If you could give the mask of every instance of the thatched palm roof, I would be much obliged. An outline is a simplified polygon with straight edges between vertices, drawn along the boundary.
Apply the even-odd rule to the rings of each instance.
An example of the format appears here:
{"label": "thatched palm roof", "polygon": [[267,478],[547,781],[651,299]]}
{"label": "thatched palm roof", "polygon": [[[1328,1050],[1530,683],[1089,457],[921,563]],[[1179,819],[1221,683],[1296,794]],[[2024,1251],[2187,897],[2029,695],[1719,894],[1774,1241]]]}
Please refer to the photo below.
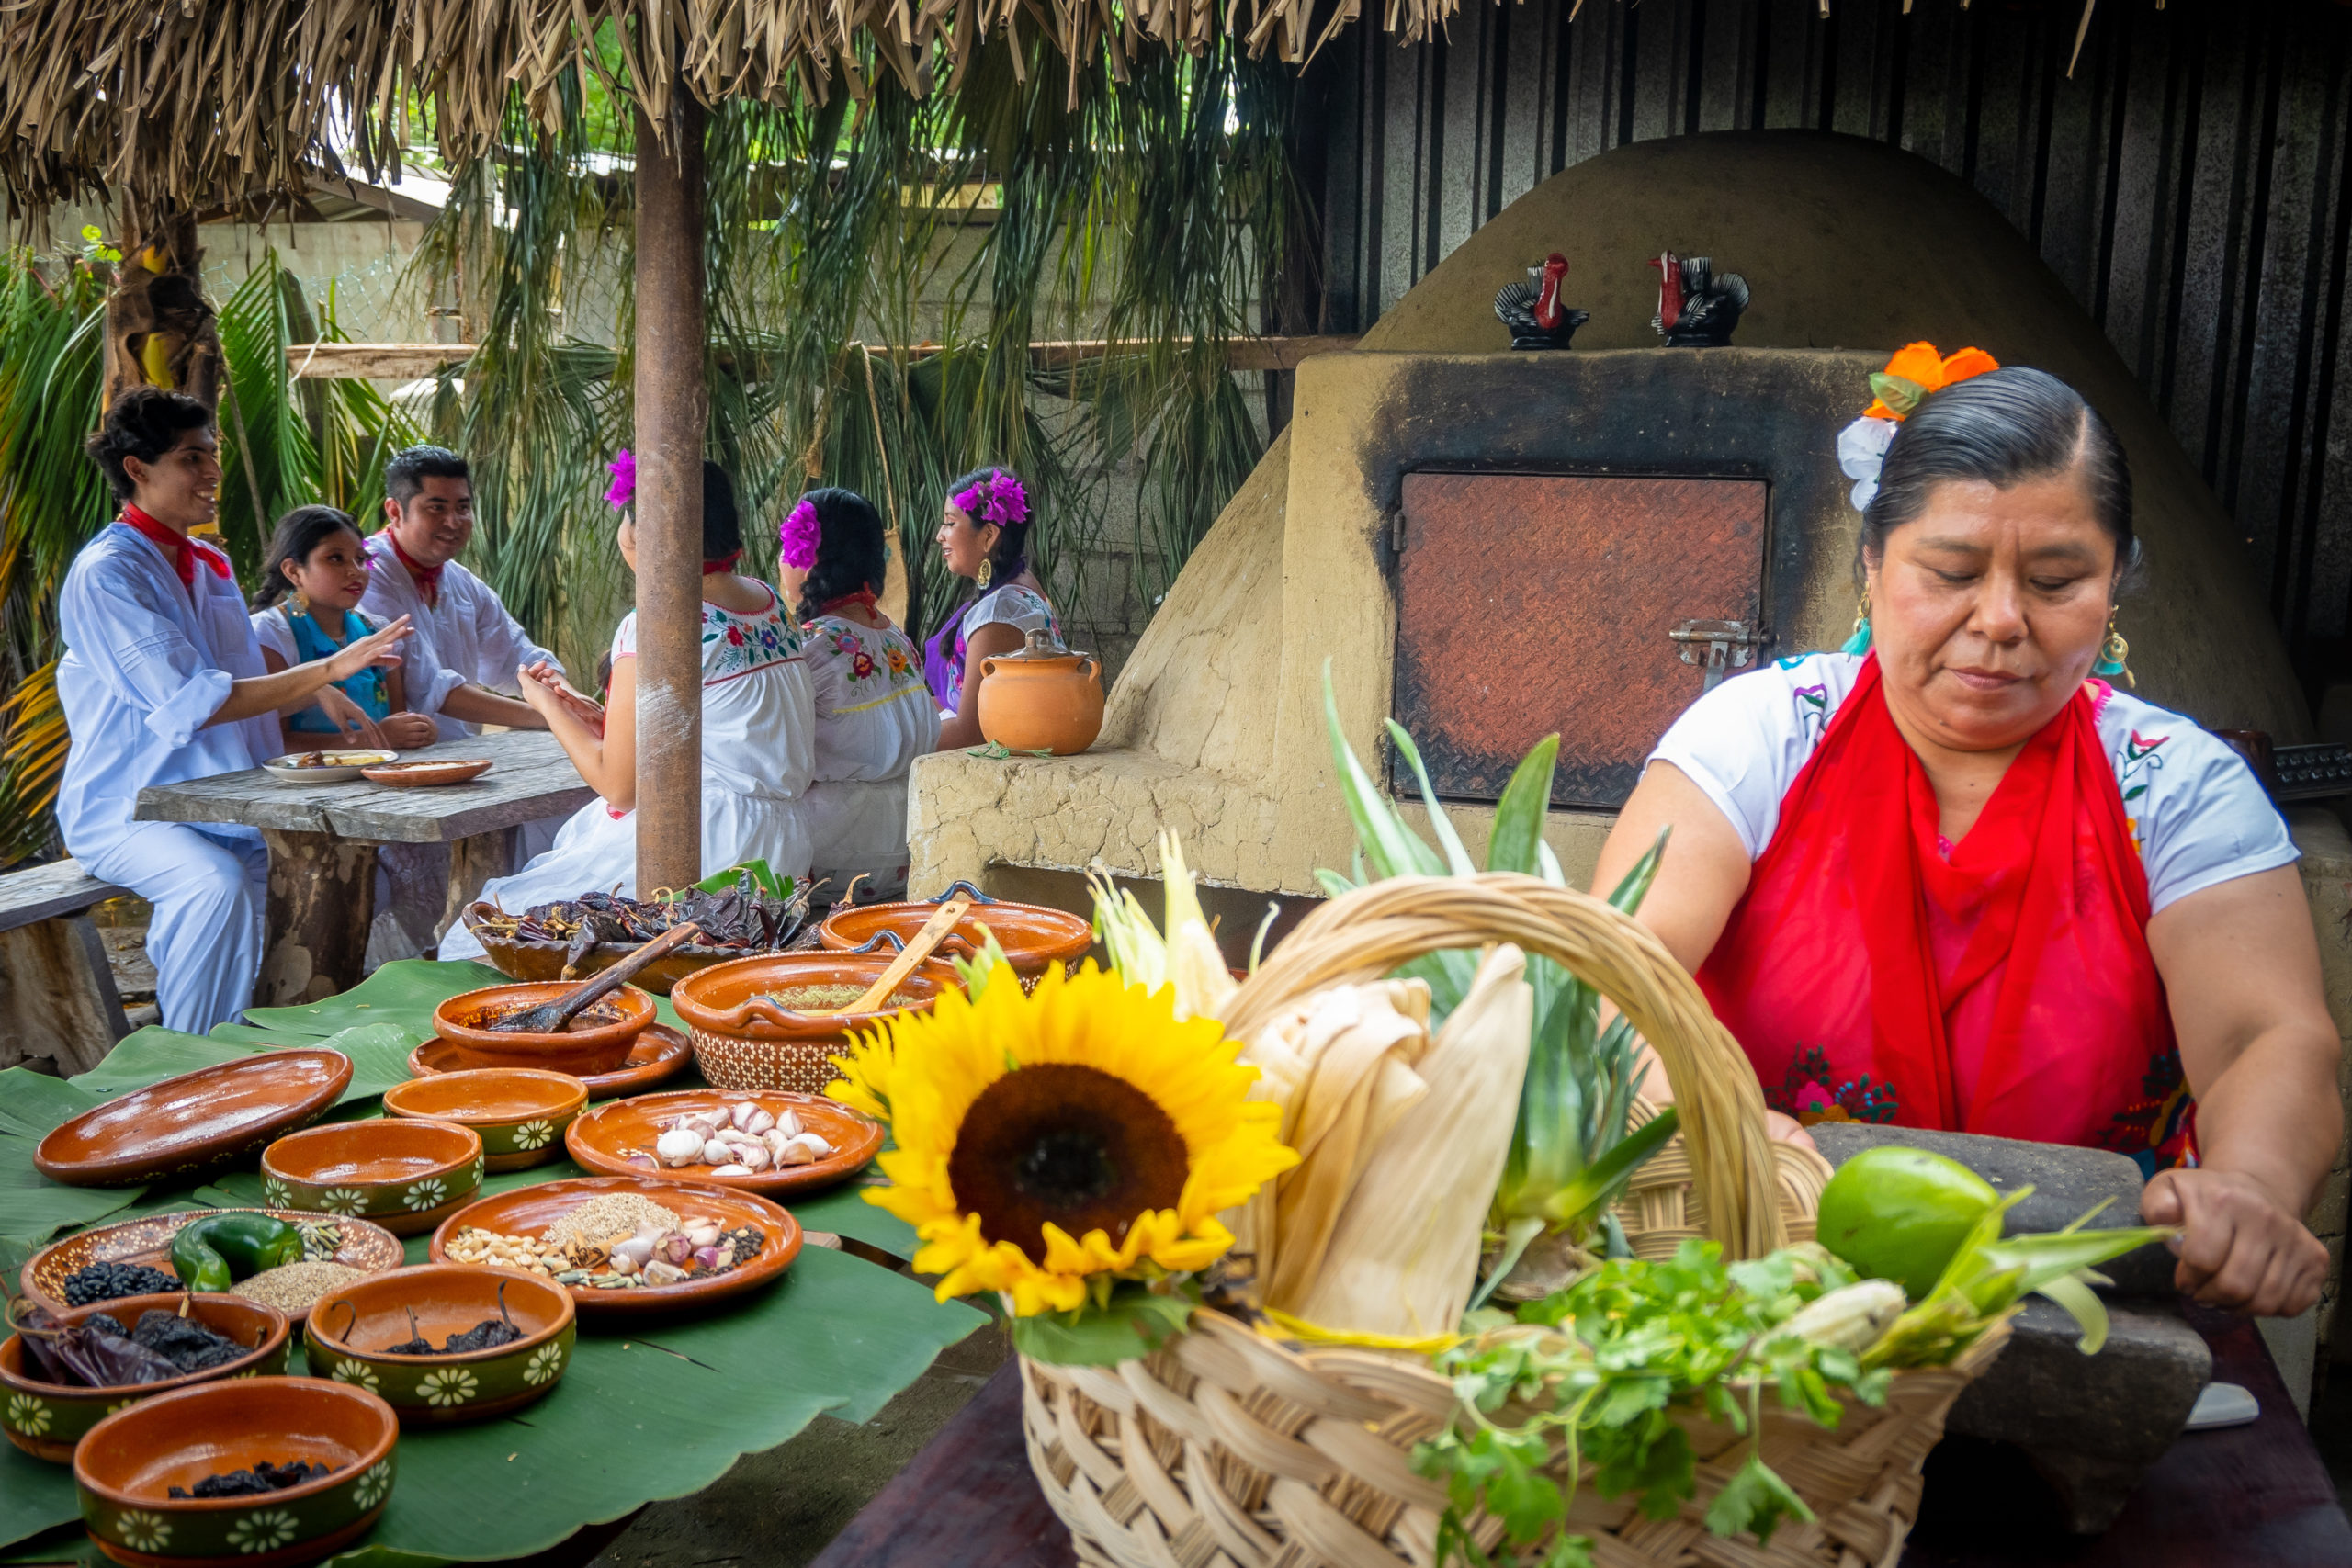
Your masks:
{"label": "thatched palm roof", "polygon": [[[661,125],[677,80],[707,105],[735,96],[768,101],[866,90],[860,62],[871,58],[920,95],[944,72],[952,81],[986,38],[1048,36],[1076,73],[1102,56],[1116,74],[1144,48],[1199,50],[1219,28],[1240,32],[1249,50],[1296,60],[1306,51],[1312,0],[16,0],[0,6],[0,126],[14,131],[0,147],[0,182],[18,212],[102,192],[183,208],[238,207],[300,191],[322,171],[340,175],[339,146],[372,178],[395,177],[407,104],[430,99],[442,155],[461,162],[493,145],[514,89],[540,119],[554,124],[562,78],[592,73],[639,100]],[[1388,26],[1409,39],[1441,22],[1459,0],[1389,0]],[[609,77],[594,44],[599,34],[620,42],[621,66]],[[1340,0],[1323,36],[1355,17],[1360,0]]]}

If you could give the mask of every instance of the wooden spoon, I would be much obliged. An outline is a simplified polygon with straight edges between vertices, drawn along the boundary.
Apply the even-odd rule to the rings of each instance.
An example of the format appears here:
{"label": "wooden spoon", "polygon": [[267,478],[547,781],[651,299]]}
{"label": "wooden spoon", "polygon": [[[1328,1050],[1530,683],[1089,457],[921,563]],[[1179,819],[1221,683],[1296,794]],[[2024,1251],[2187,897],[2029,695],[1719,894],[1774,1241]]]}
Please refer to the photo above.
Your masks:
{"label": "wooden spoon", "polygon": [[836,1015],[862,1013],[880,1007],[899,984],[954,930],[974,903],[968,896],[958,894],[940,907],[865,991],[845,1009],[820,1010]]}
{"label": "wooden spoon", "polygon": [[701,933],[695,924],[688,922],[674,926],[564,996],[487,1025],[493,1032],[547,1033],[560,1032],[576,1013],[615,989],[658,959]]}

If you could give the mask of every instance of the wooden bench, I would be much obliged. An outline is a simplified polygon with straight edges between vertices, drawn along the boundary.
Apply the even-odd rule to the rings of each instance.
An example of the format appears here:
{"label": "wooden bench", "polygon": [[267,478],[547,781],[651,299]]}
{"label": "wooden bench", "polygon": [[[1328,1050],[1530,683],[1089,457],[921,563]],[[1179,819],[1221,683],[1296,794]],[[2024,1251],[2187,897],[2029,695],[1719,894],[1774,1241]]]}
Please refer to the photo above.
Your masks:
{"label": "wooden bench", "polygon": [[85,874],[74,861],[66,860],[0,874],[0,1067],[16,1066],[29,1058],[44,1058],[67,1077],[94,1068],[130,1029],[113,978],[103,940],[87,911],[126,890]]}

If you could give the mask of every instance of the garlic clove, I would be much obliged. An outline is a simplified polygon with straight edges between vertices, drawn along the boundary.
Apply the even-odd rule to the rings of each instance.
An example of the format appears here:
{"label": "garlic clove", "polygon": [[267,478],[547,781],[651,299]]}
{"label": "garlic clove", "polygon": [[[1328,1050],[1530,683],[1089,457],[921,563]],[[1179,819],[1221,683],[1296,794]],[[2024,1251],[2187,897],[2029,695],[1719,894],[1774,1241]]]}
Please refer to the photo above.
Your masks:
{"label": "garlic clove", "polygon": [[656,1172],[662,1168],[658,1157],[641,1149],[632,1149],[626,1155],[624,1162],[633,1168]]}
{"label": "garlic clove", "polygon": [[734,1102],[729,1111],[729,1121],[736,1131],[748,1131],[751,1119],[758,1109],[754,1102],[747,1100]]}
{"label": "garlic clove", "polygon": [[797,1136],[803,1130],[803,1125],[795,1112],[788,1109],[779,1114],[775,1126],[788,1137]]}
{"label": "garlic clove", "polygon": [[774,1157],[770,1150],[763,1145],[754,1145],[739,1150],[739,1161],[753,1172],[768,1168],[774,1162]]}
{"label": "garlic clove", "polygon": [[726,1177],[747,1176],[753,1174],[750,1167],[739,1163],[731,1162],[716,1168],[708,1173],[715,1177]]}
{"label": "garlic clove", "polygon": [[689,1130],[679,1129],[662,1133],[656,1141],[655,1153],[662,1164],[675,1168],[695,1162],[704,1153],[705,1144],[698,1134]]}
{"label": "garlic clove", "polygon": [[621,1258],[627,1258],[632,1269],[642,1265],[652,1258],[656,1247],[652,1240],[640,1237],[633,1237],[615,1245],[610,1251],[616,1264]]}
{"label": "garlic clove", "polygon": [[755,1107],[752,1113],[744,1125],[744,1131],[756,1137],[763,1134],[776,1125],[776,1117],[763,1108]]}
{"label": "garlic clove", "polygon": [[684,1279],[686,1275],[684,1269],[670,1262],[658,1260],[645,1265],[642,1273],[647,1283],[656,1285],[674,1283]]}
{"label": "garlic clove", "polygon": [[714,1137],[704,1144],[701,1153],[703,1163],[717,1165],[729,1162],[733,1157],[726,1143]]}

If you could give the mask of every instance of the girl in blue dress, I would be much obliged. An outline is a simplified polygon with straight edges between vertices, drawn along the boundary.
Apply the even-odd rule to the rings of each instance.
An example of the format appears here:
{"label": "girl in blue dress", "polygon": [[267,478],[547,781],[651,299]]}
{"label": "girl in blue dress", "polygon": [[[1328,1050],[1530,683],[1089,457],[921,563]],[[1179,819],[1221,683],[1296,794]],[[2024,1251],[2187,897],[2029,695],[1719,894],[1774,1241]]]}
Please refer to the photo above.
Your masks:
{"label": "girl in blue dress", "polygon": [[[378,629],[356,607],[368,586],[369,558],[351,516],[334,508],[317,504],[295,508],[280,519],[266,557],[251,618],[266,667],[272,672],[334,656],[354,640]],[[431,745],[438,733],[430,716],[407,712],[401,668],[378,666],[336,684],[379,728],[387,745],[401,750]],[[341,740],[337,726],[315,705],[281,720],[287,746],[292,750],[332,745]]]}

